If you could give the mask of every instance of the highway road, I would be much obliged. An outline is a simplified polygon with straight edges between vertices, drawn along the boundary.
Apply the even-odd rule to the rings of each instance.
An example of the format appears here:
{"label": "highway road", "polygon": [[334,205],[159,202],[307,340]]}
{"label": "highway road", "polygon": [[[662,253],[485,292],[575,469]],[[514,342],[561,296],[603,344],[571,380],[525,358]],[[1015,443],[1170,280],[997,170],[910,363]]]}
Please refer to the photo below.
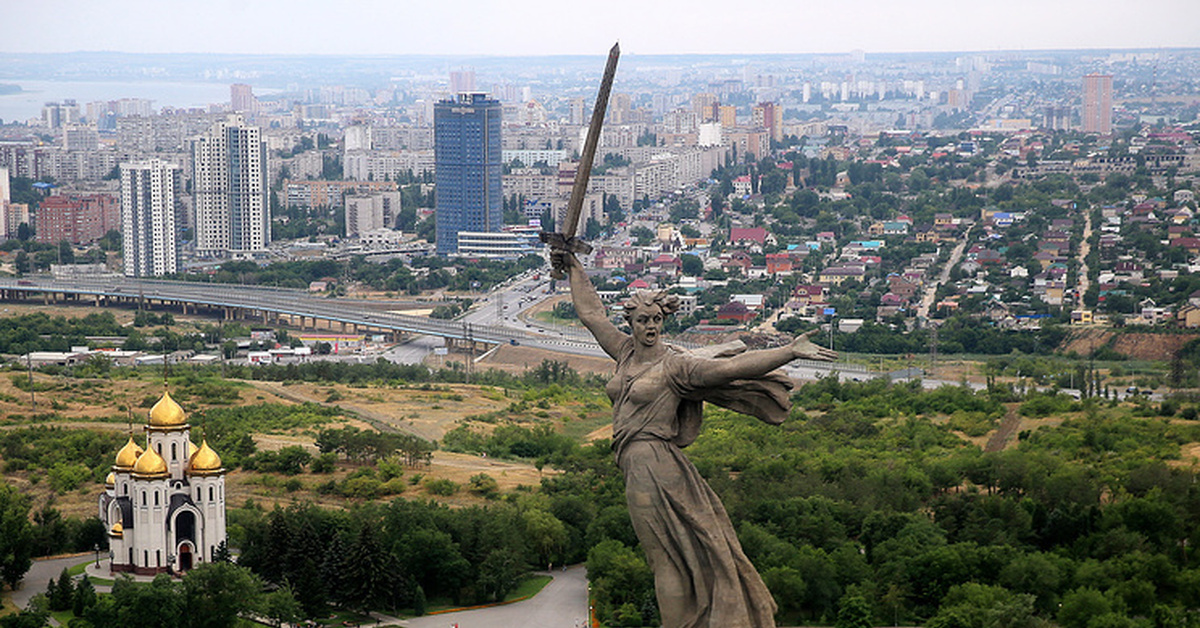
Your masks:
{"label": "highway road", "polygon": [[64,280],[41,277],[18,279],[0,277],[0,289],[39,294],[46,292],[79,295],[85,297],[114,297],[176,302],[209,307],[242,309],[290,316],[314,318],[382,330],[428,335],[461,340],[468,339],[491,343],[511,343],[560,352],[587,355],[601,355],[600,350],[589,338],[568,338],[555,334],[538,334],[533,330],[519,329],[494,320],[442,320],[387,311],[388,301],[378,302],[317,297],[301,290],[256,286],[153,280],[112,277]]}
{"label": "highway road", "polygon": [[[560,353],[600,357],[606,356],[585,330],[539,324],[521,318],[518,313],[553,295],[544,273],[525,273],[495,288],[480,298],[478,304],[459,320],[441,320],[389,311],[395,302],[318,297],[302,290],[271,287],[139,279],[116,276],[63,280],[46,277],[0,278],[0,289],[36,294],[53,293],[98,297],[140,298],[220,308],[232,308],[319,319],[417,335],[414,339],[391,348],[381,356],[397,363],[418,363],[447,339],[469,339],[486,343],[513,344]],[[833,372],[857,379],[867,379],[872,375],[862,367],[841,363],[798,362],[793,364],[795,375],[808,380]]]}

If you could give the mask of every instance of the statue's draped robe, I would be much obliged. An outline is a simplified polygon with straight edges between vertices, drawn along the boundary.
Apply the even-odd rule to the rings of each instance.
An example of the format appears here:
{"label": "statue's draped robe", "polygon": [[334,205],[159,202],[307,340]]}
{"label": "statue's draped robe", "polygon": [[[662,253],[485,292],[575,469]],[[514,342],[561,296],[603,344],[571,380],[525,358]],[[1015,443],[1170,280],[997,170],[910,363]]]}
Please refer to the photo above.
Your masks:
{"label": "statue's draped robe", "polygon": [[675,347],[653,364],[633,365],[634,340],[628,337],[618,351],[616,375],[606,389],[614,404],[614,452],[625,477],[627,502],[632,522],[655,576],[656,591],[664,628],[773,628],[776,605],[757,572],[744,553],[722,503],[681,450],[697,438],[705,400],[777,425],[788,417],[790,380],[777,371],[756,379],[737,380],[721,387],[704,387],[702,374],[712,362],[746,350],[740,342],[693,354]]}

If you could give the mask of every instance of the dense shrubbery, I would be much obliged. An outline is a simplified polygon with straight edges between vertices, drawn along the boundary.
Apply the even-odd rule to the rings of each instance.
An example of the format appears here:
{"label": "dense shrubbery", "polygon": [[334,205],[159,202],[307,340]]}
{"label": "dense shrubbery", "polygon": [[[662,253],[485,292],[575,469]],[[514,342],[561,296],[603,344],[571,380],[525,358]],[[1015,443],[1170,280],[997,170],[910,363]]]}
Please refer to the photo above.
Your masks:
{"label": "dense shrubbery", "polygon": [[48,479],[55,491],[61,493],[67,492],[93,482],[102,482],[110,469],[116,454],[128,435],[109,431],[77,430],[46,426],[34,426],[28,428],[0,431],[0,459],[4,459],[4,472],[24,470],[36,471],[32,477]]}
{"label": "dense shrubbery", "polygon": [[39,313],[0,317],[0,353],[11,354],[22,354],[32,351],[67,351],[73,346],[87,345],[86,336],[103,336],[126,337],[131,330],[121,326],[110,312],[88,314],[79,318],[69,318]]}
{"label": "dense shrubbery", "polygon": [[442,447],[449,451],[482,454],[501,458],[510,457],[536,459],[549,458],[560,460],[575,447],[575,443],[570,439],[558,433],[550,426],[545,424],[529,427],[510,425],[498,427],[489,434],[475,430],[465,424],[461,424],[443,436]]}
{"label": "dense shrubbery", "polygon": [[154,617],[153,625],[162,628],[223,628],[238,625],[239,617],[252,614],[269,619],[273,625],[298,620],[300,607],[289,588],[283,587],[271,592],[266,592],[260,579],[243,567],[222,561],[200,566],[190,571],[178,583],[165,575],[160,575],[148,584],[136,584],[129,577],[120,577],[113,585],[111,595],[98,596],[86,575],[78,585],[73,584],[65,570],[57,581],[51,580],[45,600],[47,608],[28,611],[30,623],[20,625],[43,626],[32,617],[47,610],[54,611],[71,610],[75,617],[69,625],[91,628],[119,628],[147,623],[146,617]]}
{"label": "dense shrubbery", "polygon": [[538,502],[501,504],[488,508],[449,509],[432,503],[397,501],[387,505],[366,504],[349,512],[327,511],[305,506],[267,513],[254,509],[238,511],[234,517],[245,536],[239,563],[249,567],[270,583],[289,583],[309,616],[324,615],[326,603],[337,603],[357,608],[412,609],[419,599],[467,604],[500,600],[518,584],[531,565],[561,560],[567,544],[565,526]]}
{"label": "dense shrubbery", "polygon": [[[1030,354],[1044,353],[1057,347],[1065,336],[1065,329],[1056,325],[1049,325],[1035,331],[1008,330],[999,328],[979,319],[966,316],[954,316],[945,320],[938,330],[938,349],[941,354],[960,354],[1005,355],[1015,352]],[[919,354],[928,351],[932,341],[928,330],[920,329],[911,331],[895,330],[876,323],[866,323],[857,332],[835,334],[834,341],[837,350],[856,353],[895,355],[900,354]]]}

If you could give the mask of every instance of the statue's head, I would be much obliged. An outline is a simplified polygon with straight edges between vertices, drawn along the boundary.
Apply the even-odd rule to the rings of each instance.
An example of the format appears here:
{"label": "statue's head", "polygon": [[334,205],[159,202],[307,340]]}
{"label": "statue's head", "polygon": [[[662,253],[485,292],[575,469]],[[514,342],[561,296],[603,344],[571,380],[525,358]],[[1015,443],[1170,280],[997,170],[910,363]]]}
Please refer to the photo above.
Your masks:
{"label": "statue's head", "polygon": [[680,303],[678,296],[661,291],[638,291],[624,303],[624,317],[632,328],[635,341],[641,344],[649,346],[658,342],[664,320],[679,309]]}

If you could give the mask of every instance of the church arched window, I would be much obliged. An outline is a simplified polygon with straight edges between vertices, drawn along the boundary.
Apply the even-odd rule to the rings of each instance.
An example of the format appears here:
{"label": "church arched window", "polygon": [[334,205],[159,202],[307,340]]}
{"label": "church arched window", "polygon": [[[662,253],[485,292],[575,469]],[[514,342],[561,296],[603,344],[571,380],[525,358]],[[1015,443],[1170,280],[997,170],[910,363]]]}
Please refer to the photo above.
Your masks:
{"label": "church arched window", "polygon": [[154,505],[157,506],[159,505],[159,493],[156,491],[154,491]]}
{"label": "church arched window", "polygon": [[171,447],[171,458],[174,462],[177,458],[177,444],[172,442]]}
{"label": "church arched window", "polygon": [[146,491],[142,491],[142,502],[143,506],[147,506],[147,496]]}
{"label": "church arched window", "polygon": [[213,489],[210,485],[209,490],[209,499],[211,502],[214,498]]}

